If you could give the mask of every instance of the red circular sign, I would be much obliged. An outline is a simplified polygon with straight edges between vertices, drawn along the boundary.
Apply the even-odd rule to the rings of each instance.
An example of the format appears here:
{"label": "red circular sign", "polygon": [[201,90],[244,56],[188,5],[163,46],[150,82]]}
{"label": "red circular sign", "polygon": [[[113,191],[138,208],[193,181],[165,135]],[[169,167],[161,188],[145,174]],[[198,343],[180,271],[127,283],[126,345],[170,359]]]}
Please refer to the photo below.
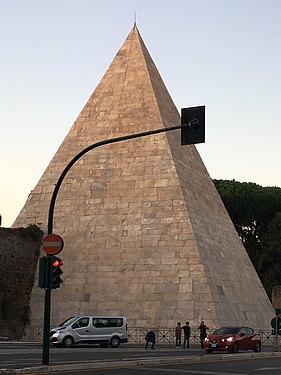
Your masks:
{"label": "red circular sign", "polygon": [[47,254],[51,255],[55,255],[61,252],[63,248],[64,244],[63,240],[59,235],[53,234],[49,234],[45,236],[42,241],[42,248]]}

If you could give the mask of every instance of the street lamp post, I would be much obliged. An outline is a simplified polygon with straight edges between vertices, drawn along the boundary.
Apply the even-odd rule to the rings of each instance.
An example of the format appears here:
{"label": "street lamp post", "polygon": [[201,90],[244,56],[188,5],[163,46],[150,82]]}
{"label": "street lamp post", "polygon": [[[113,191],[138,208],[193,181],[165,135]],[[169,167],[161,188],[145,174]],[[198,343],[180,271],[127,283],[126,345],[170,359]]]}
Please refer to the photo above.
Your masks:
{"label": "street lamp post", "polygon": [[[198,143],[203,143],[205,140],[205,106],[198,107],[195,107],[182,109],[182,124],[164,128],[117,137],[97,142],[87,147],[78,153],[67,165],[60,176],[55,186],[51,199],[48,217],[48,234],[52,234],[53,230],[53,220],[56,198],[61,185],[66,175],[71,168],[83,155],[92,150],[101,146],[105,145],[142,137],[175,130],[178,129],[182,129],[181,140],[182,145]],[[42,364],[49,364],[49,344],[50,322],[51,298],[51,286],[49,281],[45,290],[44,322],[43,343]],[[46,276],[47,280],[50,280],[51,270],[51,263],[50,261],[46,270],[47,275]],[[190,133],[192,141],[188,140]]]}

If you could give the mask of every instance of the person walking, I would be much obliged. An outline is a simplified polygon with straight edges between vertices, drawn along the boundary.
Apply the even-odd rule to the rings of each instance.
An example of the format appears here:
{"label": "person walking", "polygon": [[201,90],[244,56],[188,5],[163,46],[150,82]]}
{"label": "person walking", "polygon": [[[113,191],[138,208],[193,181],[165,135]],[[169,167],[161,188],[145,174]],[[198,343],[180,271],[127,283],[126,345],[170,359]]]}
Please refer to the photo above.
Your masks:
{"label": "person walking", "polygon": [[201,323],[198,328],[200,332],[200,342],[202,350],[204,347],[203,342],[204,344],[204,340],[207,336],[207,331],[209,328],[205,325],[204,321],[201,321]]}
{"label": "person walking", "polygon": [[181,345],[181,336],[182,332],[180,331],[182,331],[181,322],[178,322],[176,327],[175,330],[176,345],[176,349],[177,348],[179,349]]}
{"label": "person walking", "polygon": [[146,344],[145,349],[149,348],[148,347],[149,342],[151,342],[152,343],[151,348],[152,349],[154,350],[155,348],[156,340],[156,336],[154,332],[155,331],[150,331],[148,332],[147,333],[145,339],[146,340]]}
{"label": "person walking", "polygon": [[189,349],[190,335],[190,329],[189,322],[187,321],[185,326],[182,327],[182,328],[184,335],[183,345],[183,349],[185,349],[185,345],[187,349]]}

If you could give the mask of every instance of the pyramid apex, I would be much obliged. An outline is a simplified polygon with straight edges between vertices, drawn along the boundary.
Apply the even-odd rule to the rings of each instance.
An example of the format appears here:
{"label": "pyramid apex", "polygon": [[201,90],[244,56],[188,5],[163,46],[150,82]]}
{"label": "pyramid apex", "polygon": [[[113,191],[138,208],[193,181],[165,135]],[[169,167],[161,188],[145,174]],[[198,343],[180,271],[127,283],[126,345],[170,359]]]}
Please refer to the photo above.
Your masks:
{"label": "pyramid apex", "polygon": [[134,22],[133,26],[129,33],[129,35],[132,33],[137,32],[135,33],[140,34],[139,30],[135,22]]}

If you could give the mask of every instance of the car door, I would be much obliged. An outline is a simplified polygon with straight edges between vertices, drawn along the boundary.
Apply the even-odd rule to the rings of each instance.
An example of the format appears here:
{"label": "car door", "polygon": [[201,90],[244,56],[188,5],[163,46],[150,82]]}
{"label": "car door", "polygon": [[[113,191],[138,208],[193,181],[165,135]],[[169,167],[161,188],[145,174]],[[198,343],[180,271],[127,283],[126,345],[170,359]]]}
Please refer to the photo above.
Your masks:
{"label": "car door", "polygon": [[238,332],[239,338],[239,347],[242,351],[243,350],[247,349],[248,343],[248,339],[246,333],[246,329],[243,327],[241,327]]}
{"label": "car door", "polygon": [[90,322],[90,318],[88,317],[80,317],[76,322],[72,324],[72,329],[75,342],[86,342],[90,341],[91,337],[91,332],[89,324]]}
{"label": "car door", "polygon": [[248,327],[245,327],[247,339],[247,349],[254,349],[256,345],[257,339],[256,340],[253,338],[257,338],[253,329]]}

